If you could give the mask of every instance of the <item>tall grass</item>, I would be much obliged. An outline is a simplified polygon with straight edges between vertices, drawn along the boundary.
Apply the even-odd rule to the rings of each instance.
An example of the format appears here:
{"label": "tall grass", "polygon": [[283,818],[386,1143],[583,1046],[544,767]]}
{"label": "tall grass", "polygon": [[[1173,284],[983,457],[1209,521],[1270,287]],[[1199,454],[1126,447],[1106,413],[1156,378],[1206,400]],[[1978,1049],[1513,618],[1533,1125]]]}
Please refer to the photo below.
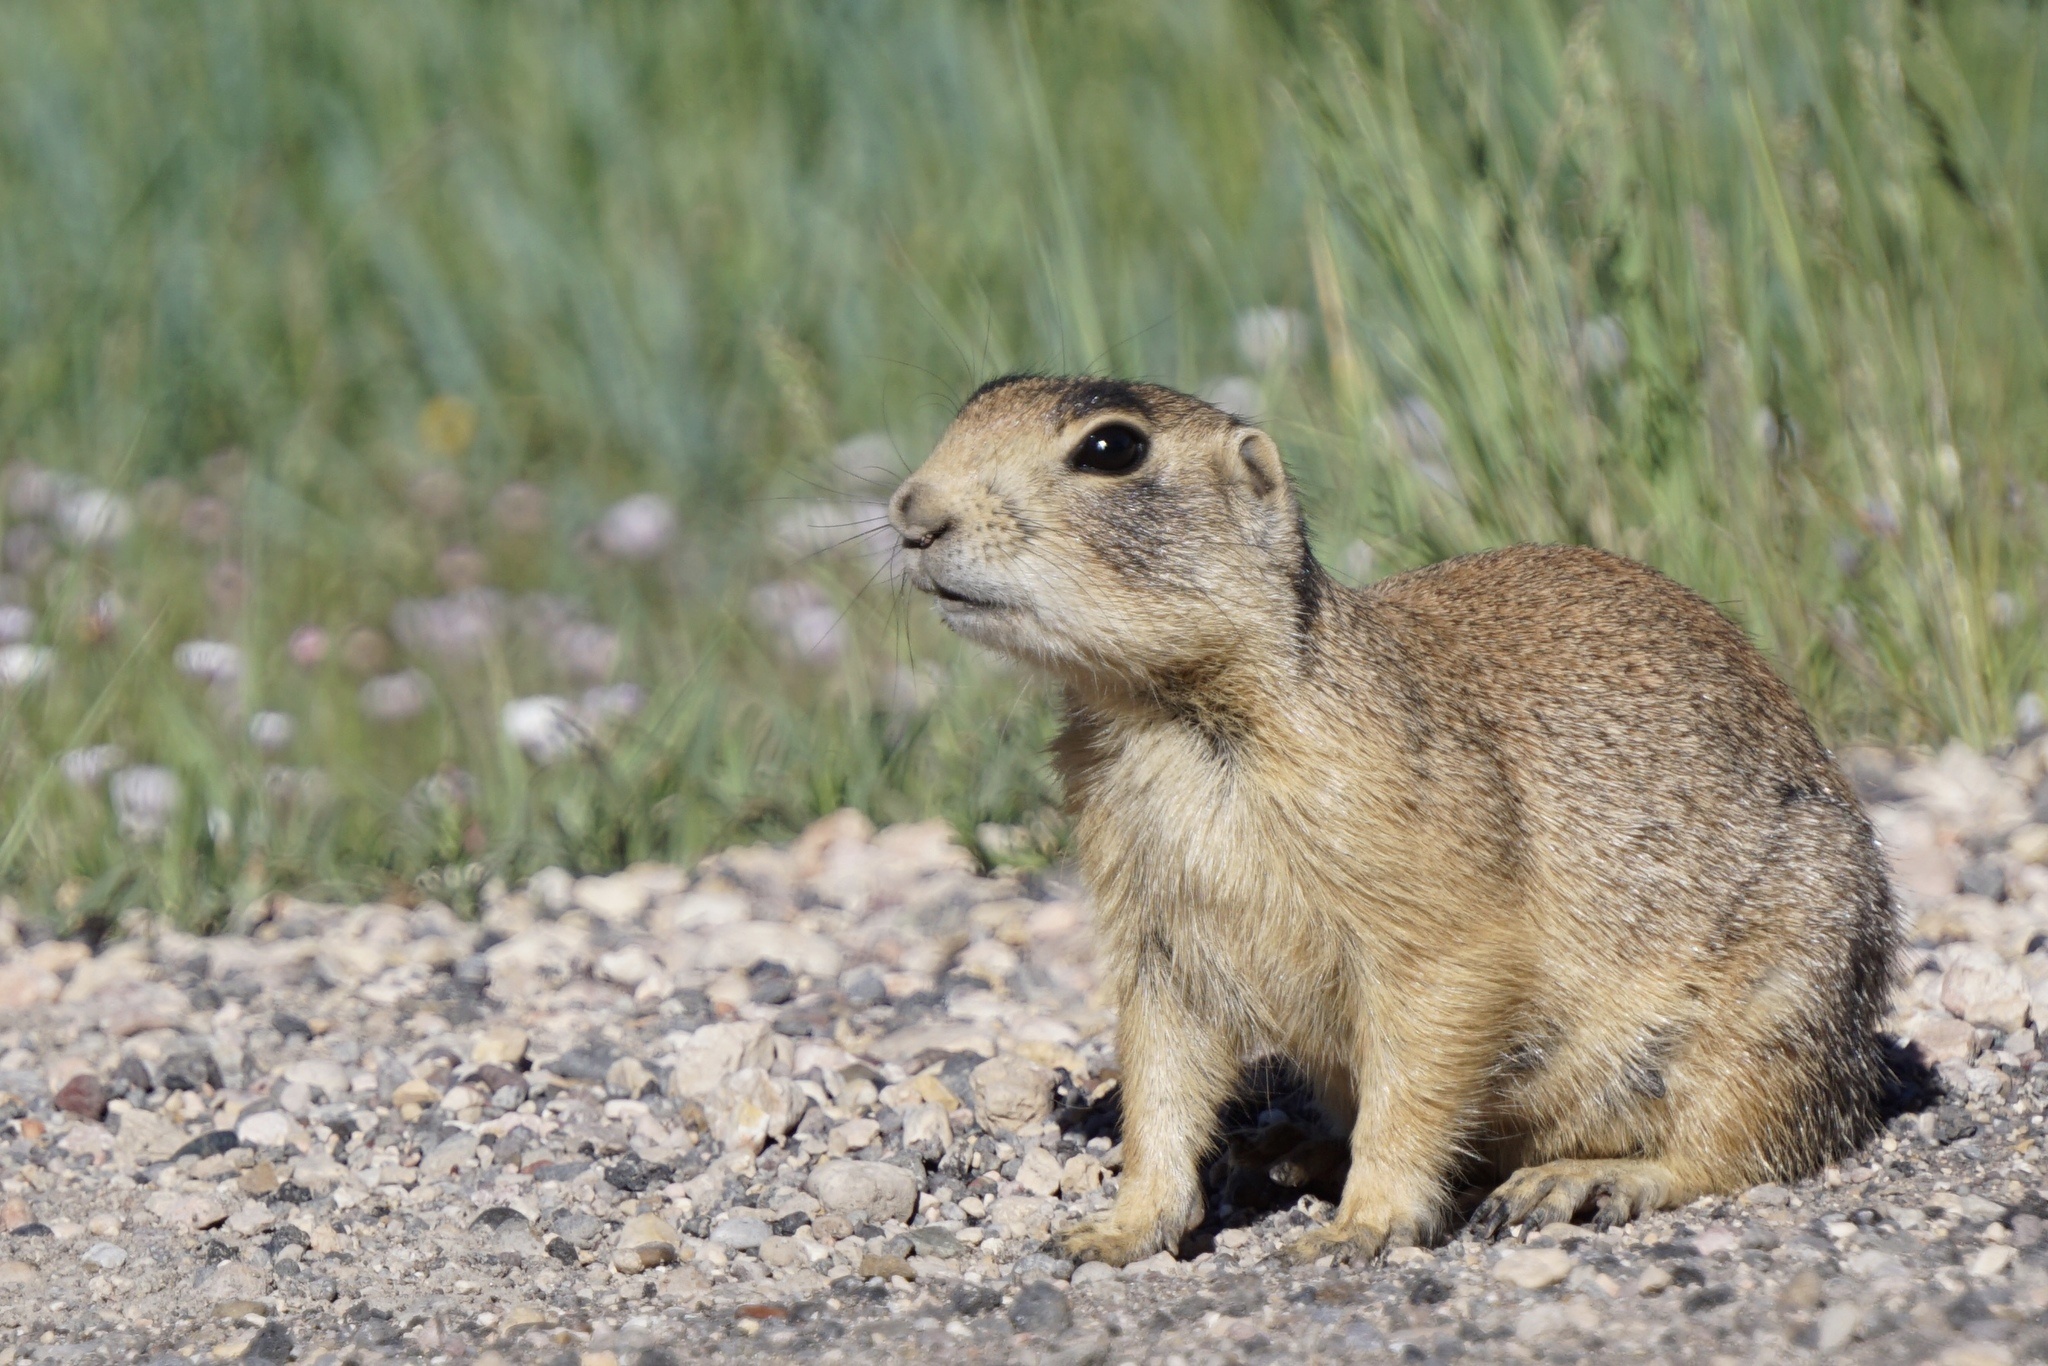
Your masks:
{"label": "tall grass", "polygon": [[[1647,559],[1721,601],[1768,647],[1834,737],[1997,740],[2042,672],[2043,508],[2040,104],[2031,80],[2042,20],[2024,5],[1387,3],[1368,7],[1246,2],[564,5],[435,0],[310,7],[201,3],[0,7],[0,460],[14,460],[1,601],[29,607],[50,676],[0,697],[0,881],[74,922],[149,903],[204,922],[269,887],[453,896],[548,860],[594,868],[788,830],[831,806],[1045,826],[1048,700],[1032,682],[958,648],[889,585],[871,506],[980,378],[1014,368],[1105,370],[1227,390],[1270,422],[1306,484],[1325,556],[1357,577],[1518,538],[1587,540]],[[645,705],[560,761],[536,766],[499,727],[505,702],[612,679],[644,687]],[[71,783],[58,756],[105,743],[176,773],[184,795],[158,838],[124,838],[101,783]],[[72,546],[20,491],[30,464],[136,496],[136,530],[103,546]],[[437,651],[392,610],[479,581],[504,595],[476,649]],[[615,499],[648,490],[681,509],[680,535],[649,559],[610,554],[592,528]],[[358,689],[409,666],[429,685],[416,719],[367,720]],[[616,659],[566,662],[540,593],[618,638]],[[240,679],[210,687],[175,671],[173,648],[192,639],[239,644]],[[257,710],[296,718],[289,746],[266,755],[248,737]],[[505,487],[544,490],[545,516],[508,514]],[[319,663],[287,645],[308,624],[328,633]]]}

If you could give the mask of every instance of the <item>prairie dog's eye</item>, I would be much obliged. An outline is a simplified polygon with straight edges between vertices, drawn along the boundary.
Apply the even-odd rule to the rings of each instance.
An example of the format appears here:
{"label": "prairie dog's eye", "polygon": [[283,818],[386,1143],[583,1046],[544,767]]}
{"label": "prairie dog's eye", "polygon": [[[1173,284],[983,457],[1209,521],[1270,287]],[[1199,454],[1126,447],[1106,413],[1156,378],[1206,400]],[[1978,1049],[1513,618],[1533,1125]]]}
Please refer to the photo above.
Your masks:
{"label": "prairie dog's eye", "polygon": [[1145,433],[1128,423],[1109,423],[1085,435],[1069,457],[1069,466],[1079,471],[1107,474],[1122,474],[1137,468],[1149,454],[1149,440]]}

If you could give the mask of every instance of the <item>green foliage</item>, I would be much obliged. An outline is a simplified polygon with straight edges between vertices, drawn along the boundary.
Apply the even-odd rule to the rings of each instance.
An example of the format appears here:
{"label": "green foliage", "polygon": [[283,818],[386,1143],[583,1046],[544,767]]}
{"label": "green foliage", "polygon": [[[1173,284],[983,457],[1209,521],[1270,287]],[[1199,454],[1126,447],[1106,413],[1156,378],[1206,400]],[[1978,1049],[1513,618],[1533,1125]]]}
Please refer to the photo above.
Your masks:
{"label": "green foliage", "polygon": [[[2044,527],[2041,102],[2032,84],[2043,19],[2026,5],[1704,0],[1669,6],[1182,0],[826,4],[382,0],[323,6],[87,2],[0,10],[0,458],[135,495],[140,524],[114,544],[33,551],[55,524],[12,498],[0,602],[29,607],[52,674],[0,697],[0,879],[74,920],[150,903],[205,923],[270,886],[466,897],[480,877],[556,862],[593,868],[788,832],[829,808],[1045,826],[1050,701],[1038,685],[957,646],[879,576],[873,504],[978,380],[1014,368],[1118,371],[1197,389],[1242,369],[1303,482],[1325,556],[1357,576],[1521,538],[1585,540],[1646,559],[1725,604],[1772,653],[1834,738],[1997,740],[2042,674]],[[645,706],[542,767],[505,739],[500,711],[516,697],[576,691],[603,676],[643,686]],[[66,780],[58,755],[97,743],[177,773],[184,797],[159,840],[123,839],[101,784]],[[477,649],[376,656],[396,608],[481,580],[503,594]],[[614,500],[648,489],[682,510],[677,543],[645,562],[603,553],[589,529]],[[365,719],[363,682],[410,666],[426,681],[424,711],[398,724]],[[173,647],[195,639],[241,646],[239,681],[209,688],[172,668]],[[563,664],[557,602],[618,639],[604,668]],[[255,710],[295,717],[290,744],[265,755],[247,737]],[[309,666],[286,643],[302,625],[327,632],[328,657]]]}

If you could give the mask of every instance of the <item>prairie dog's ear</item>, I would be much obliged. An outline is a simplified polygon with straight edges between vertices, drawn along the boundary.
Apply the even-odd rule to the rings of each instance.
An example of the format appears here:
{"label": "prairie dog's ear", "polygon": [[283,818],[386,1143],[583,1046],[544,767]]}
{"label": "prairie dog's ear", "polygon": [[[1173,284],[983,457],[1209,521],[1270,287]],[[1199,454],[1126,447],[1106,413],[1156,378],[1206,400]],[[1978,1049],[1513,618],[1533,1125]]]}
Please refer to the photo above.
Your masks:
{"label": "prairie dog's ear", "polygon": [[1240,427],[1229,432],[1219,457],[1220,473],[1227,488],[1243,488],[1256,499],[1264,501],[1279,497],[1286,487],[1286,479],[1277,446],[1269,436],[1259,429]]}

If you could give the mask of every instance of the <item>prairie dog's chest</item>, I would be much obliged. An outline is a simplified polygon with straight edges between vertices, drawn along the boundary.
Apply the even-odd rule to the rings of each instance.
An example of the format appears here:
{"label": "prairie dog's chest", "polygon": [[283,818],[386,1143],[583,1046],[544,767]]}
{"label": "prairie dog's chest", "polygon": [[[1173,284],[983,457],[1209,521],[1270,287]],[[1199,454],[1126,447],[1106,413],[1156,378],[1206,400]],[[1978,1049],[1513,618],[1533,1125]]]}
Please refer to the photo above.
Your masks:
{"label": "prairie dog's chest", "polygon": [[1113,752],[1098,756],[1085,773],[1069,776],[1078,786],[1077,832],[1084,856],[1105,902],[1166,904],[1186,915],[1208,911],[1233,914],[1274,908],[1277,902],[1294,900],[1288,852],[1302,834],[1254,756],[1224,753],[1194,728],[1158,726],[1121,736]]}

